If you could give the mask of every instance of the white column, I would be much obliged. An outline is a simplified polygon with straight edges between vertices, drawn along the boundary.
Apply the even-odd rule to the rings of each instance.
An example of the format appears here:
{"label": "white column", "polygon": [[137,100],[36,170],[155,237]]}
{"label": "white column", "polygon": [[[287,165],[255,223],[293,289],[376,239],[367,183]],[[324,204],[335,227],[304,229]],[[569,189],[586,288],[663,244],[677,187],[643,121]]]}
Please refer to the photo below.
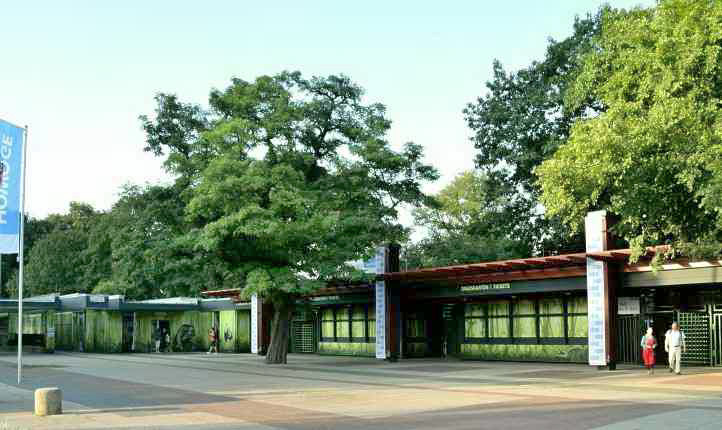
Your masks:
{"label": "white column", "polygon": [[261,348],[259,347],[262,340],[261,337],[260,329],[262,314],[261,316],[262,308],[261,304],[256,294],[253,294],[251,298],[251,353],[258,354]]}
{"label": "white column", "polygon": [[[587,257],[587,268],[586,273],[587,287],[588,331],[589,365],[604,366],[608,364],[608,357],[607,344],[610,333],[608,333],[608,317],[607,308],[609,289],[608,268],[606,262]],[[606,227],[606,211],[589,212],[585,218],[585,239],[587,252],[603,251],[607,249]]]}

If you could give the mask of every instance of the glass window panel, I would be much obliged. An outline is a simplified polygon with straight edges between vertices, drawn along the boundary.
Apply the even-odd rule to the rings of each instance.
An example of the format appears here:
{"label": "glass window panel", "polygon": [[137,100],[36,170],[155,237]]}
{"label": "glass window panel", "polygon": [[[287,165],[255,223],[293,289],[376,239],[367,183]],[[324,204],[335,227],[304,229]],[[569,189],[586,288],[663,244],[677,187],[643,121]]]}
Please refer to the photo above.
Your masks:
{"label": "glass window panel", "polygon": [[375,311],[376,311],[375,307],[375,303],[370,303],[368,309],[368,317],[371,321],[371,319],[375,319]]}
{"label": "glass window panel", "polygon": [[507,316],[509,311],[509,301],[493,301],[488,303],[489,315],[490,317],[497,316]]}
{"label": "glass window panel", "polygon": [[509,338],[509,322],[508,318],[489,318],[489,338]]}
{"label": "glass window panel", "polygon": [[540,316],[540,337],[545,338],[564,338],[564,316]]}
{"label": "glass window panel", "polygon": [[365,325],[365,321],[363,320],[354,320],[352,323],[352,337],[359,338],[363,338],[365,335],[365,331],[364,329]]}
{"label": "glass window panel", "polygon": [[325,308],[322,312],[322,320],[326,320],[333,321],[333,309],[331,308]]}
{"label": "glass window panel", "polygon": [[515,317],[513,320],[513,329],[514,337],[523,338],[536,338],[536,321],[535,317]]}
{"label": "glass window panel", "polygon": [[587,316],[568,316],[569,332],[569,337],[585,338],[588,337],[588,323]]}
{"label": "glass window panel", "polygon": [[376,333],[376,326],[375,319],[369,319],[368,322],[368,329],[369,337],[375,337]]}
{"label": "glass window panel", "polygon": [[345,307],[341,307],[343,308],[337,308],[336,313],[336,321],[348,321],[349,319],[349,308]]}
{"label": "glass window panel", "polygon": [[514,303],[514,309],[513,313],[516,317],[516,315],[535,315],[535,302],[532,300],[520,300]]}
{"label": "glass window panel", "polygon": [[484,305],[480,304],[467,304],[465,307],[465,316],[474,316],[479,317],[484,316]]}
{"label": "glass window panel", "polygon": [[340,338],[341,337],[345,338],[350,337],[348,319],[344,320],[346,321],[341,321],[337,320],[336,325],[336,336]]}
{"label": "glass window panel", "polygon": [[355,320],[364,320],[365,318],[365,307],[361,305],[357,305],[353,307],[352,314],[352,318]]}
{"label": "glass window panel", "polygon": [[587,314],[587,297],[583,296],[579,296],[577,297],[570,297],[568,301],[568,313],[582,313]]}
{"label": "glass window panel", "polygon": [[479,318],[466,318],[465,321],[465,338],[482,338],[486,337],[486,328],[485,319]]}
{"label": "glass window panel", "polygon": [[540,312],[541,315],[558,314],[563,314],[563,302],[562,298],[546,298],[539,301]]}
{"label": "glass window panel", "polygon": [[325,338],[333,338],[334,334],[334,322],[332,321],[322,321],[321,326],[321,336]]}

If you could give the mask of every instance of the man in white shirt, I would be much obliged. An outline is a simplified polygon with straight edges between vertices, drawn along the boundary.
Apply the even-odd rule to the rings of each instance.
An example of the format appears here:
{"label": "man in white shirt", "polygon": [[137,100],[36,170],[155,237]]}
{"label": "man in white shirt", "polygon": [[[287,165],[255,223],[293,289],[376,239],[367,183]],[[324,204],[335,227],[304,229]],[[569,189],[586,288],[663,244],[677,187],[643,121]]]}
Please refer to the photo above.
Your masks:
{"label": "man in white shirt", "polygon": [[671,329],[666,332],[665,337],[665,351],[668,352],[670,372],[674,372],[679,375],[681,371],[680,367],[681,365],[681,353],[686,351],[685,337],[683,332],[679,331],[679,325],[675,322],[674,322]]}

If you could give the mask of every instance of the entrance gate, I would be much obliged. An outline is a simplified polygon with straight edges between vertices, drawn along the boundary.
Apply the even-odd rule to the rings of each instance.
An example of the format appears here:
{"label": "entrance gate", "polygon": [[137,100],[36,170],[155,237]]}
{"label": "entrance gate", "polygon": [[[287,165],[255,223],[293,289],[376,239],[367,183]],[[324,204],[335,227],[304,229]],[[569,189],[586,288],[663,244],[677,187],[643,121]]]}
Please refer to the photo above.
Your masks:
{"label": "entrance gate", "polygon": [[313,331],[314,326],[313,321],[293,321],[293,351],[299,353],[315,353],[314,329]]}
{"label": "entrance gate", "polygon": [[642,333],[640,317],[636,315],[623,315],[618,317],[617,332],[617,345],[618,359],[620,363],[633,364],[638,364],[641,360],[641,351],[640,342]]}
{"label": "entrance gate", "polygon": [[709,315],[704,312],[678,312],[678,319],[680,330],[684,332],[685,336],[686,350],[682,355],[682,362],[686,364],[700,364],[707,365],[711,363],[710,332]]}
{"label": "entrance gate", "polygon": [[[722,366],[722,314],[718,313],[712,314],[712,324],[710,332],[711,334],[711,341],[712,351],[711,362],[713,366]],[[718,305],[715,305],[715,311],[718,311]]]}

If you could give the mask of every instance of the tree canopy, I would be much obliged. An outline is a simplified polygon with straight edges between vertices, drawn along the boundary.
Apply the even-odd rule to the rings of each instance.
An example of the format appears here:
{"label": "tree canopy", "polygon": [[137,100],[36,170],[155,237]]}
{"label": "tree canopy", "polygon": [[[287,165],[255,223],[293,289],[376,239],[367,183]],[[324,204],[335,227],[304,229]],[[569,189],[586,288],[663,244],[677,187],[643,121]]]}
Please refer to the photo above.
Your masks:
{"label": "tree canopy", "polygon": [[560,41],[550,40],[543,60],[533,62],[527,67],[515,72],[506,72],[499,61],[495,61],[493,67],[493,79],[486,84],[488,92],[466,107],[463,114],[473,134],[472,141],[477,150],[476,163],[478,169],[485,174],[490,186],[505,189],[508,193],[503,216],[499,218],[496,227],[511,238],[528,244],[534,253],[550,253],[583,249],[583,238],[563,224],[554,213],[545,213],[539,201],[541,190],[533,170],[553,154],[568,138],[572,124],[579,119],[603,109],[594,96],[579,100],[576,104],[569,104],[567,94],[581,71],[583,55],[592,48],[594,38],[600,32],[601,13],[575,20],[572,36]]}
{"label": "tree canopy", "polygon": [[369,255],[377,244],[405,239],[406,230],[396,219],[402,205],[420,205],[428,202],[420,184],[438,177],[436,170],[422,162],[423,153],[419,145],[407,142],[400,151],[394,150],[386,139],[390,124],[382,104],[364,104],[362,89],[345,76],[314,77],[306,80],[299,72],[262,77],[250,82],[235,78],[227,89],[211,91],[208,110],[179,102],[175,96],[160,94],[155,119],[142,118],[148,137],[147,150],[166,157],[165,167],[179,178],[176,184],[185,203],[184,218],[187,225],[175,242],[221,263],[224,269],[221,276],[242,287],[244,296],[256,294],[272,302],[276,311],[269,362],[284,362],[290,305],[298,295],[309,293],[331,280],[362,276],[348,262]]}
{"label": "tree canopy", "polygon": [[542,195],[541,200],[550,214],[560,217],[573,231],[580,231],[586,211],[604,208],[619,218],[613,230],[639,248],[643,244],[668,243],[705,245],[707,250],[719,254],[722,222],[720,195],[722,180],[722,120],[720,100],[722,95],[722,3],[685,0],[664,0],[655,8],[604,12],[601,33],[594,41],[595,49],[585,55],[582,67],[566,97],[568,105],[583,108],[588,99],[599,100],[604,109],[597,114],[574,122],[568,141],[537,169]]}
{"label": "tree canopy", "polygon": [[478,171],[467,171],[459,175],[448,185],[434,196],[435,204],[418,208],[414,213],[415,225],[425,229],[427,235],[416,243],[410,243],[404,248],[403,266],[409,269],[470,263],[527,256],[531,251],[531,244],[515,239],[503,230],[508,212],[507,200],[513,192],[509,186],[500,186]]}

